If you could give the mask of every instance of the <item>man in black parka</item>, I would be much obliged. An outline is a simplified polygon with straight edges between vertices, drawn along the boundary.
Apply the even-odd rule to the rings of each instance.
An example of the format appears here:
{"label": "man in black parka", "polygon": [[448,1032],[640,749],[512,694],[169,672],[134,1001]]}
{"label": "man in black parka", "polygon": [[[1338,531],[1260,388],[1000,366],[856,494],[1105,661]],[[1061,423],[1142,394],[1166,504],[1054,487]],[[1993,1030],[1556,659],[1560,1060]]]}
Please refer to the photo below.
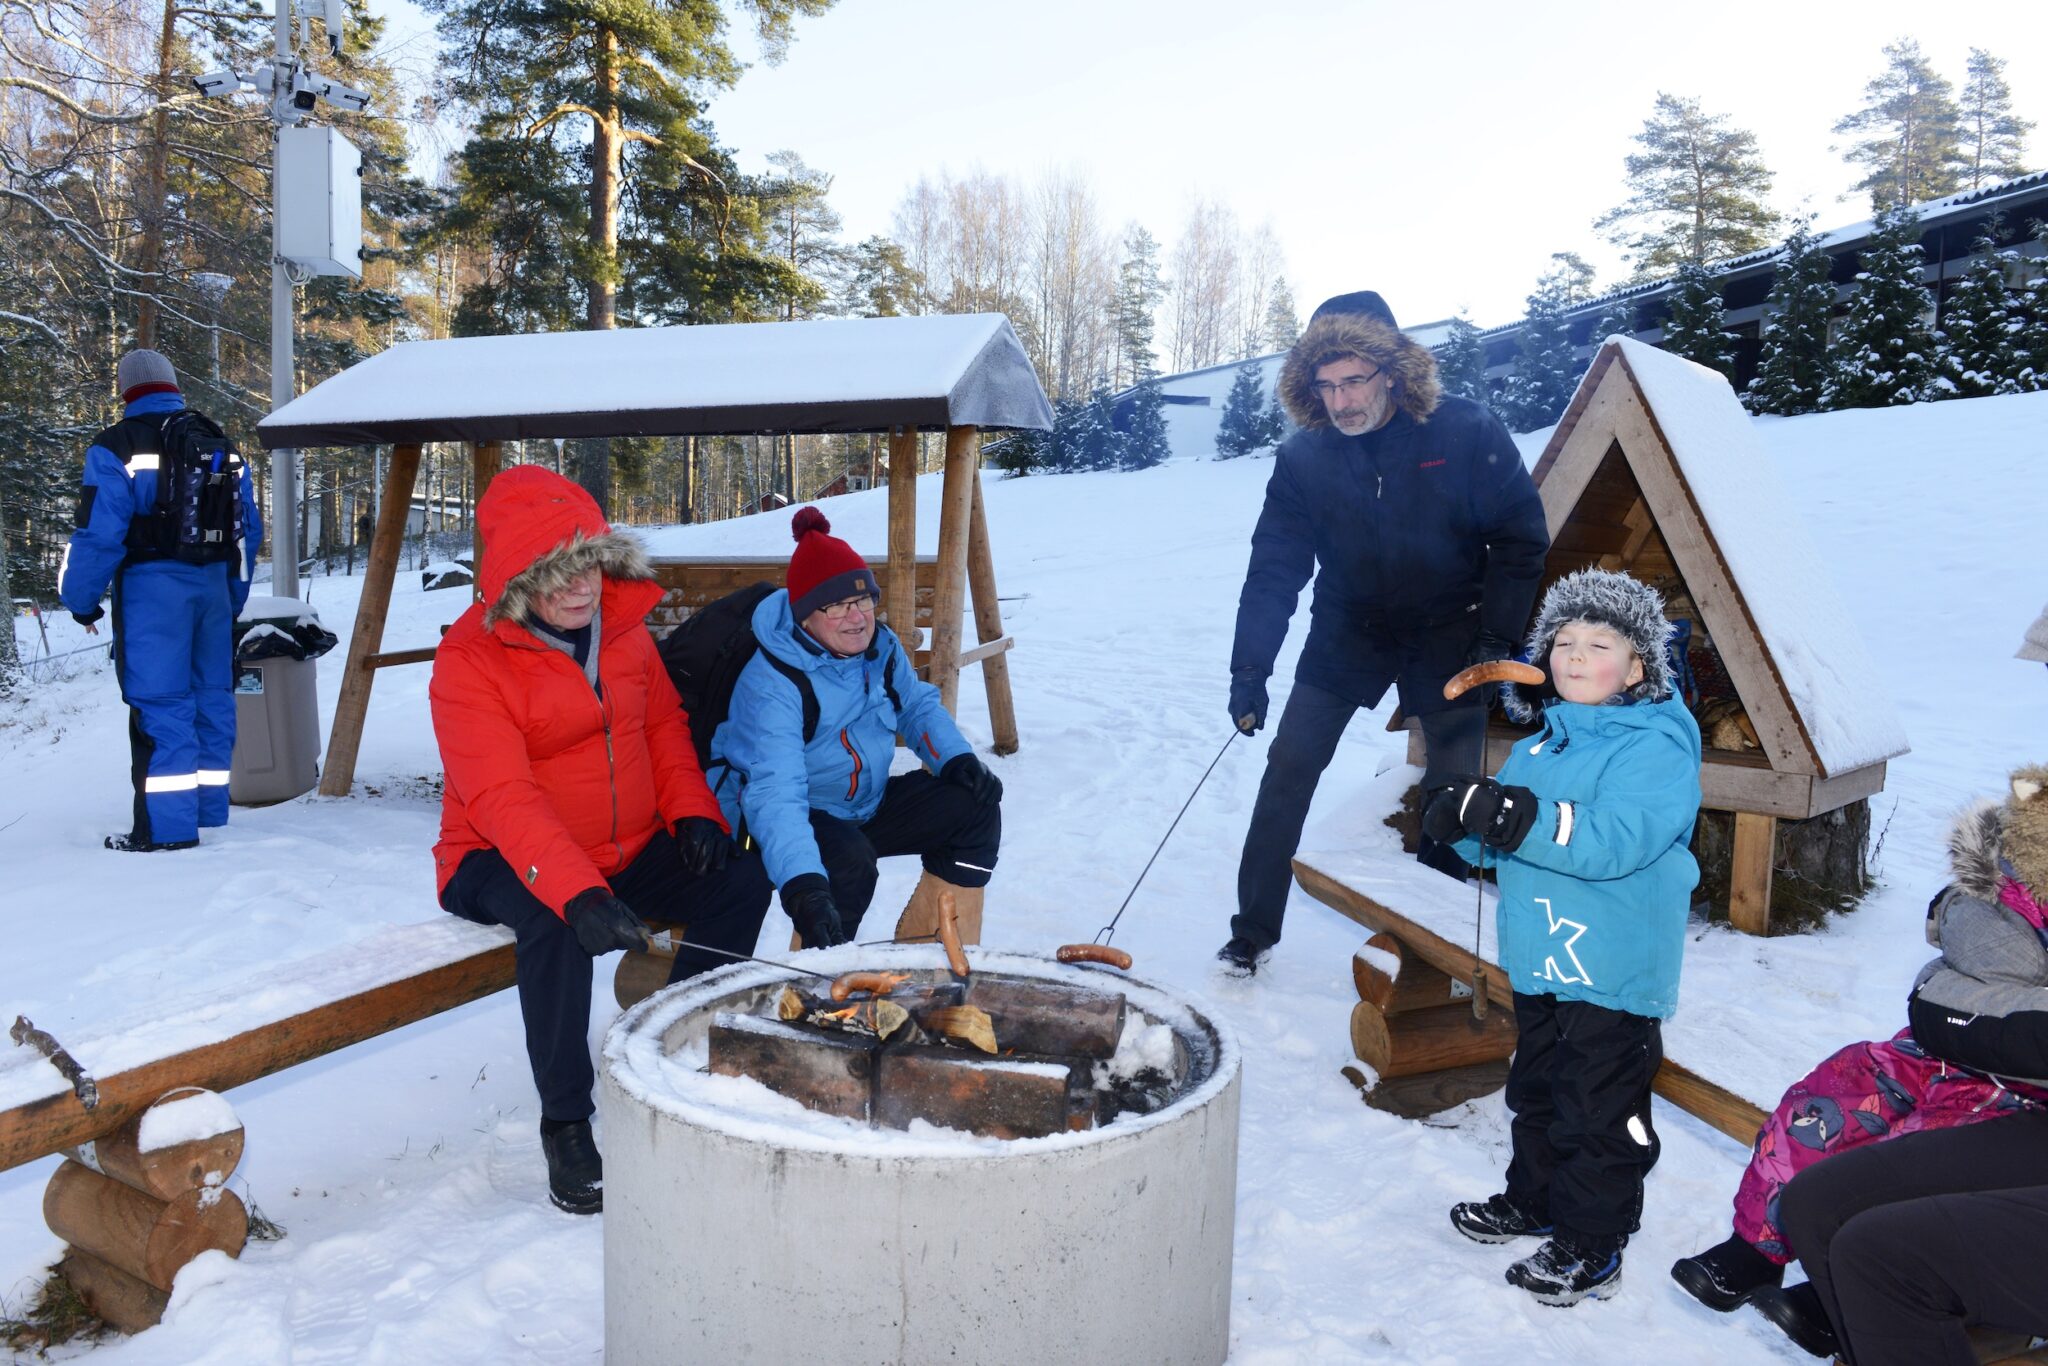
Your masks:
{"label": "man in black parka", "polygon": [[[1427,751],[1424,791],[1458,771],[1480,771],[1486,699],[1477,689],[1454,704],[1442,700],[1442,684],[1470,663],[1508,657],[1528,621],[1549,543],[1538,494],[1505,427],[1484,405],[1441,395],[1434,356],[1400,331],[1381,296],[1369,291],[1340,296],[1321,305],[1282,366],[1279,396],[1302,429],[1280,446],[1252,543],[1231,658],[1230,717],[1247,734],[1264,725],[1268,704],[1266,686],[1302,587],[1315,574],[1310,631],[1269,755],[1241,858],[1237,914],[1219,960],[1248,975],[1280,936],[1295,849],[1318,781],[1354,712],[1375,706],[1393,683],[1405,714],[1420,721]],[[1463,860],[1425,836],[1419,859],[1454,876],[1465,876]]]}

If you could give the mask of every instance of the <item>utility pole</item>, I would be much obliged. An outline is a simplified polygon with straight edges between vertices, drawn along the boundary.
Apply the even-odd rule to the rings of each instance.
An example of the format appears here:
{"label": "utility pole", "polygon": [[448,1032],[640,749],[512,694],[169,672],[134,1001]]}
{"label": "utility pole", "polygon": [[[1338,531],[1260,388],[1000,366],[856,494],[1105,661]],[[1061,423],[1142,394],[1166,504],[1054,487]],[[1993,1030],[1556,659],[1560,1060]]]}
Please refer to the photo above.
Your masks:
{"label": "utility pole", "polygon": [[[292,45],[290,0],[275,0],[272,91],[273,139],[272,215],[273,219],[273,251],[271,293],[271,389],[273,412],[296,398],[295,365],[295,300],[289,265],[284,256],[284,216],[278,190],[285,175],[284,111],[288,111],[294,64]],[[299,539],[297,509],[300,457],[295,449],[278,449],[271,454],[270,540],[273,568],[272,595],[296,599],[298,592]]]}

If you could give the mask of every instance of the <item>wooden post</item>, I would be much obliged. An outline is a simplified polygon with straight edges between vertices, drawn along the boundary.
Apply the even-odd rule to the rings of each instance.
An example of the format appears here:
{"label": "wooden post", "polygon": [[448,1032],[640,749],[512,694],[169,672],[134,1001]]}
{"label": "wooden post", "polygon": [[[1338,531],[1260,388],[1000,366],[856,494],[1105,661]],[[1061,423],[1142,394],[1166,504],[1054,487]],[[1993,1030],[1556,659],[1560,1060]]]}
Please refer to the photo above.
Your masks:
{"label": "wooden post", "polygon": [[978,454],[978,431],[972,426],[952,426],[947,428],[932,642],[928,681],[939,688],[943,707],[956,714],[967,582],[969,527],[972,519],[975,467]]}
{"label": "wooden post", "polygon": [[888,564],[885,610],[887,622],[902,642],[904,650],[913,658],[921,642],[916,621],[916,524],[917,434],[914,428],[902,427],[889,429]]}
{"label": "wooden post", "polygon": [[379,652],[413,488],[422,448],[416,444],[395,446],[383,495],[330,736],[319,792],[326,797],[346,796],[350,791],[375,671],[367,660]]}
{"label": "wooden post", "polygon": [[1735,928],[1752,935],[1767,936],[1769,927],[1776,817],[1739,810],[1734,816],[1734,832],[1730,876],[1730,920]]}
{"label": "wooden post", "polygon": [[473,562],[473,600],[481,600],[481,569],[484,546],[480,525],[474,515],[474,507],[480,505],[487,487],[502,466],[503,445],[499,442],[481,442],[471,444],[472,481],[475,503],[471,510]]}
{"label": "wooden post", "polygon": [[[968,543],[968,569],[978,641],[983,646],[1002,637],[1003,631],[982,487],[977,463],[973,481],[972,515]],[[1006,654],[998,652],[983,658],[980,663],[986,689],[995,752],[1000,755],[1014,754],[1020,745]]]}

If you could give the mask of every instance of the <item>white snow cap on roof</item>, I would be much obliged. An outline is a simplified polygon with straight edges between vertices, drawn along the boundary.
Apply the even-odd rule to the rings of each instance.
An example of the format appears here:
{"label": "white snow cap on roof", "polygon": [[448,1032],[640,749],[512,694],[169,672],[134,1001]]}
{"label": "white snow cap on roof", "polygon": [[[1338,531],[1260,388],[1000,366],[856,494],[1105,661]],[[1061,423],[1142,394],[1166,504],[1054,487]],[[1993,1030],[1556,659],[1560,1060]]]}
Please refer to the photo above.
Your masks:
{"label": "white snow cap on roof", "polygon": [[2048,663],[2048,607],[2044,607],[2043,611],[2027,629],[2015,657],[2020,659]]}
{"label": "white snow cap on roof", "polygon": [[1721,374],[1630,338],[1613,338],[1641,388],[1788,691],[1827,775],[1835,775],[1904,754],[1910,745],[1879,675],[1839,596],[1830,571],[1814,549],[1794,505],[1728,381]]}
{"label": "white snow cap on roof", "polygon": [[257,426],[266,448],[430,440],[495,440],[563,436],[657,435],[747,431],[855,431],[898,425],[1050,428],[1052,415],[1019,339],[1001,313],[685,326],[426,340],[401,343],[352,366],[267,416]]}

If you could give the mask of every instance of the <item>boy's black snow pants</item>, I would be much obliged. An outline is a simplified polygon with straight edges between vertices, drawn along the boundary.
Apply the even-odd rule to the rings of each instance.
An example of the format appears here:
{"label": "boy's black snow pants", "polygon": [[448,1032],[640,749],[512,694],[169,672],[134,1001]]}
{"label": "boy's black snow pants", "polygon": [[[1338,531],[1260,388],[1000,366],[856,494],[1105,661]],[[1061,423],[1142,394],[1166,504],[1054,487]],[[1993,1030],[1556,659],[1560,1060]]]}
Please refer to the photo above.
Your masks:
{"label": "boy's black snow pants", "polygon": [[[564,919],[533,895],[498,851],[485,849],[467,854],[440,898],[446,911],[473,921],[506,925],[516,933],[515,975],[529,1058],[545,1119],[556,1121],[579,1121],[593,1114],[594,1071],[588,1038],[594,966]],[[773,890],[758,854],[734,851],[723,868],[700,877],[689,873],[673,838],[663,830],[626,867],[609,879],[611,891],[644,919],[687,923],[686,935],[697,944],[752,955]],[[679,981],[733,960],[693,948],[677,952],[669,981]]]}
{"label": "boy's black snow pants", "polygon": [[1506,1102],[1512,1114],[1513,1153],[1505,1193],[1521,1209],[1554,1225],[1556,1235],[1589,1251],[1618,1251],[1640,1224],[1644,1179],[1661,1150],[1651,1120],[1651,1083],[1662,1059],[1660,1021],[1578,1000],[1516,992],[1514,998],[1519,1035],[1506,1086]]}
{"label": "boy's black snow pants", "polygon": [[2048,1112],[2027,1112],[1958,1128],[1912,1134],[1840,1154],[1797,1174],[1780,1196],[1780,1221],[1833,1322],[1847,1358],[1856,1366],[1967,1366],[1978,1360],[1966,1337],[1965,1324],[2048,1335]]}

